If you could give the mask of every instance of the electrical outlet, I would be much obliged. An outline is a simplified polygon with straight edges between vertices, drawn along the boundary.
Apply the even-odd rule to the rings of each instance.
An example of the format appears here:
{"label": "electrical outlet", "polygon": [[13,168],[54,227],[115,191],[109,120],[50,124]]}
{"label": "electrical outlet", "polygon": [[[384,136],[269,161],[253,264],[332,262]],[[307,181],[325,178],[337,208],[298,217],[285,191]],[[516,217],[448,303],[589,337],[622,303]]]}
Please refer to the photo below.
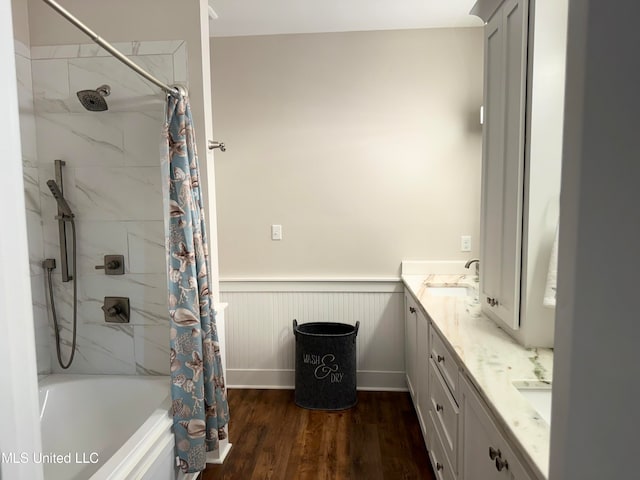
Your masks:
{"label": "electrical outlet", "polygon": [[275,241],[276,240],[282,240],[282,225],[271,225],[271,239]]}
{"label": "electrical outlet", "polygon": [[467,235],[463,235],[462,237],[461,235],[461,251],[464,252],[470,252],[471,250],[471,236]]}

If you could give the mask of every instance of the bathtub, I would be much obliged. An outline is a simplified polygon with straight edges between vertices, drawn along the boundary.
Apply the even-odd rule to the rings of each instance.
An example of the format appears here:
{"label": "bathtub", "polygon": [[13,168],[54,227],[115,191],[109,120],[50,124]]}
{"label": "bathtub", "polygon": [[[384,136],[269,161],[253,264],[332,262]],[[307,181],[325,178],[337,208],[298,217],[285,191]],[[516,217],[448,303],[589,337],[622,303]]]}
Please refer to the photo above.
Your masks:
{"label": "bathtub", "polygon": [[42,463],[45,480],[103,480],[138,479],[173,480],[185,478],[176,469],[174,459],[174,437],[172,433],[172,420],[169,414],[170,403],[169,376],[49,375],[40,381],[39,389],[41,412],[42,454],[36,453],[33,460]]}

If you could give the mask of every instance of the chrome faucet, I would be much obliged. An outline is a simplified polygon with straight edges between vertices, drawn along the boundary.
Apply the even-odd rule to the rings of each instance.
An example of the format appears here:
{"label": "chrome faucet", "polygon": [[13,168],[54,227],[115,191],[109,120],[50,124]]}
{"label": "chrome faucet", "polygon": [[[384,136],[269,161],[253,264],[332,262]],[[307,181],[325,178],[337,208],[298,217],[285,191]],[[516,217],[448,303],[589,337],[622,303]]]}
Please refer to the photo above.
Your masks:
{"label": "chrome faucet", "polygon": [[464,268],[469,269],[471,265],[475,263],[476,264],[475,269],[475,274],[478,275],[479,275],[479,266],[480,262],[479,259],[472,259],[468,261],[467,261]]}

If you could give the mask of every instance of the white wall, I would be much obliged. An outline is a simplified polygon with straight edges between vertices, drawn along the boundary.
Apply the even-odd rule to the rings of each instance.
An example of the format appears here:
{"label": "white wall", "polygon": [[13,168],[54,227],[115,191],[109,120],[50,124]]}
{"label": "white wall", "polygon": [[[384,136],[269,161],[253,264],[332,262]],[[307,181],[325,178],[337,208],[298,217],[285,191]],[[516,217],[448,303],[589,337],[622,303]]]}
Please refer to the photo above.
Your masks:
{"label": "white wall", "polygon": [[[214,113],[217,137],[226,142],[229,151],[217,157],[217,197],[219,224],[220,271],[222,277],[398,277],[401,259],[462,260],[477,256],[481,153],[481,128],[478,111],[482,102],[483,30],[474,28],[220,38],[212,39],[212,66]],[[473,252],[460,253],[460,235],[473,235]],[[270,224],[283,224],[283,241],[270,240]]]}
{"label": "white wall", "polygon": [[27,226],[33,314],[38,373],[45,374],[51,372],[50,351],[50,333],[46,310],[45,276],[41,265],[44,257],[44,246],[36,143],[36,125],[33,96],[31,53],[29,45],[29,30],[27,0],[12,0],[15,47],[16,73],[17,77],[23,176]]}
{"label": "white wall", "polygon": [[[0,90],[5,94],[4,111],[0,118],[0,127],[5,137],[0,146],[0,156],[3,160],[3,187],[0,191],[0,201],[3,206],[3,222],[10,227],[9,234],[0,235],[0,335],[4,340],[0,353],[0,360],[3,366],[1,377],[3,391],[0,397],[0,451],[5,454],[37,451],[41,449],[38,409],[37,376],[29,275],[28,252],[19,120],[11,4],[10,0],[0,0],[0,62],[4,71],[0,78]],[[1,462],[0,467],[0,477],[7,479],[24,480],[42,480],[42,465],[31,462],[23,464]]]}
{"label": "white wall", "polygon": [[637,468],[640,383],[638,302],[637,273],[640,268],[638,241],[640,234],[637,207],[640,202],[640,170],[638,141],[640,101],[640,60],[637,49],[640,39],[637,20],[640,15],[640,4],[634,1],[617,2],[614,9],[610,2],[574,0],[570,3],[561,206],[557,318],[556,322],[551,447],[550,480],[630,479],[639,477]]}

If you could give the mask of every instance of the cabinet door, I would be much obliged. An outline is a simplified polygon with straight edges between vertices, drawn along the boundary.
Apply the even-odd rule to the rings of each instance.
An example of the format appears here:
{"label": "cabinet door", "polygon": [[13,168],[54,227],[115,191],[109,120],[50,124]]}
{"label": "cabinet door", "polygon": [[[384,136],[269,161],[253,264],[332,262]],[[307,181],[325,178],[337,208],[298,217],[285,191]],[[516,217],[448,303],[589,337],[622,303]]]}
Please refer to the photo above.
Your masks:
{"label": "cabinet door", "polygon": [[407,385],[415,406],[417,397],[416,382],[416,363],[417,341],[417,307],[411,295],[405,291],[405,366]]}
{"label": "cabinet door", "polygon": [[524,129],[526,90],[526,59],[528,4],[525,0],[505,0],[485,27],[485,116],[483,146],[481,249],[480,287],[483,310],[490,316],[500,320],[513,329],[519,328],[520,276],[522,223],[524,152]]}
{"label": "cabinet door", "polygon": [[507,442],[498,429],[491,418],[485,405],[468,382],[464,379],[461,383],[462,391],[462,411],[463,415],[462,428],[461,468],[462,478],[469,480],[532,480],[524,469]]}

